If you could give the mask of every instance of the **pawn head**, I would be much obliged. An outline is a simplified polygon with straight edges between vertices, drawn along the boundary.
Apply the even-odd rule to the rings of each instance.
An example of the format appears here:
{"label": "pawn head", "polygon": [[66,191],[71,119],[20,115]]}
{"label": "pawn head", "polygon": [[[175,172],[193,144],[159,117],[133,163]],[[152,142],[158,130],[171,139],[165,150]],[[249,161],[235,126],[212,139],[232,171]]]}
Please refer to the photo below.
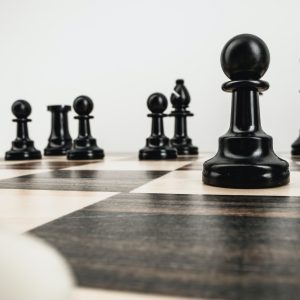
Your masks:
{"label": "pawn head", "polygon": [[189,105],[190,101],[190,96],[188,91],[184,84],[184,80],[182,79],[177,79],[176,81],[176,85],[174,89],[174,91],[171,95],[171,102],[174,108],[185,108]]}
{"label": "pawn head", "polygon": [[22,119],[26,119],[30,115],[32,110],[31,109],[31,105],[25,100],[18,100],[14,102],[12,106],[12,113],[17,117],[15,118]]}
{"label": "pawn head", "polygon": [[78,115],[88,115],[92,112],[93,108],[93,101],[89,97],[82,95],[75,99],[73,103],[73,107],[75,111]]}
{"label": "pawn head", "polygon": [[242,34],[234,37],[227,42],[222,51],[221,56],[221,65],[224,72],[231,80],[257,80],[261,78],[265,73],[269,67],[270,59],[270,54],[267,46],[263,40],[258,37],[254,35],[248,34]]}
{"label": "pawn head", "polygon": [[159,93],[155,93],[150,95],[147,101],[147,105],[149,109],[152,113],[163,113],[166,109],[168,105],[168,103],[167,99],[163,94]]}

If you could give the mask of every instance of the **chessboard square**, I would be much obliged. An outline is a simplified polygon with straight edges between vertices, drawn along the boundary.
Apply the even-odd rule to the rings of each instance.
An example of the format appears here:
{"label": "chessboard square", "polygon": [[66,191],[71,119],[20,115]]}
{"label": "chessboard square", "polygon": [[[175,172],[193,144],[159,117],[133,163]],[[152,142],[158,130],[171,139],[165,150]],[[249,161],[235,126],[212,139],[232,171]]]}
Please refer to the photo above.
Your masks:
{"label": "chessboard square", "polygon": [[127,192],[163,175],[167,173],[163,171],[108,171],[104,170],[100,171],[90,170],[55,170],[50,172],[46,172],[4,180],[0,181],[0,189],[19,189],[58,190],[81,191],[117,192]]}
{"label": "chessboard square", "polygon": [[108,198],[116,194],[117,193],[99,192],[90,192],[54,191],[32,190],[7,190],[1,190],[0,211],[0,225],[11,229],[18,232],[22,232],[27,231],[41,225],[72,212]]}
{"label": "chessboard square", "polygon": [[203,168],[203,164],[206,160],[210,159],[213,155],[205,153],[200,155],[197,160],[192,161],[191,163],[187,164],[177,170],[196,170],[201,171]]}
{"label": "chessboard square", "polygon": [[131,160],[119,160],[115,161],[115,160],[106,161],[78,166],[72,166],[65,169],[68,170],[107,170],[122,171],[126,170],[137,171],[172,171],[182,167],[190,162],[190,161],[165,160],[149,161],[143,161],[136,159]]}
{"label": "chessboard square", "polygon": [[202,179],[202,171],[175,171],[167,174],[133,190],[132,193],[149,193],[194,194],[230,195],[253,195],[296,196],[300,196],[300,172],[291,172],[290,179],[290,184],[281,187],[262,189],[241,189],[221,188],[203,184]]}
{"label": "chessboard square", "polygon": [[32,169],[17,169],[19,168],[13,169],[1,169],[0,167],[0,180],[6,180],[4,179],[14,178],[31,174],[35,174],[44,172],[50,170]]}
{"label": "chessboard square", "polygon": [[32,233],[46,240],[57,248],[66,258],[73,268],[80,286],[127,291],[219,299],[281,299],[280,295],[292,296],[300,293],[299,282],[300,278],[299,253],[296,246],[299,238],[300,197],[242,196],[147,194],[116,194],[107,201],[100,202],[73,213],[33,230]]}
{"label": "chessboard square", "polygon": [[182,171],[191,170],[197,170],[201,171],[203,168],[203,162],[201,161],[195,161],[197,162],[193,162],[189,164],[185,165],[178,169],[178,171],[184,170]]}
{"label": "chessboard square", "polygon": [[300,157],[290,157],[286,158],[286,160],[289,164],[289,167],[290,171],[300,171]]}

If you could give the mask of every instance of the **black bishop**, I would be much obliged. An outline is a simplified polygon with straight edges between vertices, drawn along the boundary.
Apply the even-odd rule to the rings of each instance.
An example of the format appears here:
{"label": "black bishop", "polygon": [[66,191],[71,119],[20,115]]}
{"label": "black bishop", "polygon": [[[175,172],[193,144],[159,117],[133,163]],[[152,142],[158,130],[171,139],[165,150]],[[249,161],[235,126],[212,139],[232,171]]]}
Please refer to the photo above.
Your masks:
{"label": "black bishop", "polygon": [[187,130],[187,118],[194,115],[187,109],[191,100],[190,95],[187,89],[184,84],[184,80],[178,79],[175,86],[174,91],[171,96],[171,102],[174,109],[169,116],[175,117],[174,137],[170,140],[172,147],[176,148],[178,155],[198,155],[198,148],[192,144],[192,138],[188,137]]}

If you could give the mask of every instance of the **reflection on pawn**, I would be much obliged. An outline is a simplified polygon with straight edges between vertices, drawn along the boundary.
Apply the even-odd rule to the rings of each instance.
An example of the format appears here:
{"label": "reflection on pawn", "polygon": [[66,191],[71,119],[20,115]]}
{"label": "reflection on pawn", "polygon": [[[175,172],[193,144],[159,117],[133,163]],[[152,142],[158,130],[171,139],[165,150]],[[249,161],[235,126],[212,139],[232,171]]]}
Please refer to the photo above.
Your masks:
{"label": "reflection on pawn", "polygon": [[27,101],[23,100],[18,100],[13,103],[12,108],[12,113],[17,117],[13,121],[17,123],[17,134],[16,139],[12,142],[12,146],[11,150],[7,151],[5,155],[5,160],[24,160],[41,159],[41,152],[35,148],[34,143],[29,137],[28,130],[28,125],[27,123],[32,121],[28,117],[31,113],[31,106]]}
{"label": "reflection on pawn", "polygon": [[198,148],[192,144],[192,139],[188,137],[187,130],[187,117],[194,115],[191,112],[187,110],[190,102],[190,96],[188,91],[184,84],[184,80],[178,79],[175,86],[174,91],[171,96],[171,102],[174,109],[169,116],[173,116],[175,119],[175,125],[174,136],[170,141],[172,146],[177,149],[178,155],[198,155]]}
{"label": "reflection on pawn", "polygon": [[146,146],[140,150],[139,155],[139,159],[146,160],[173,159],[177,157],[177,153],[176,149],[171,147],[169,139],[165,136],[164,132],[163,121],[163,117],[168,116],[162,112],[166,110],[168,103],[167,98],[162,94],[158,93],[154,93],[148,98],[147,103],[148,108],[152,112],[147,116],[152,118],[152,128],[151,135],[146,140]]}
{"label": "reflection on pawn", "polygon": [[96,139],[92,137],[90,127],[90,119],[94,117],[89,115],[93,109],[93,101],[89,97],[85,96],[79,96],[74,100],[73,107],[76,113],[79,115],[74,118],[79,120],[79,130],[78,137],[74,140],[73,145],[71,150],[67,152],[67,158],[70,160],[75,160],[98,159],[102,159],[104,156],[104,151],[100,148],[97,145]]}
{"label": "reflection on pawn", "polygon": [[268,89],[270,84],[260,79],[268,69],[270,58],[269,51],[265,43],[261,39],[256,36],[248,34],[242,34],[231,39],[225,46],[221,55],[221,61],[223,72],[232,80],[222,85],[224,91],[232,93],[232,108],[230,128],[226,134],[219,139],[219,150],[215,157],[205,162],[203,168],[203,182],[210,185],[223,187],[238,188],[265,188],[279,186],[289,183],[289,174],[288,163],[277,156],[273,150],[273,139],[262,130],[260,121],[259,100],[259,93]]}

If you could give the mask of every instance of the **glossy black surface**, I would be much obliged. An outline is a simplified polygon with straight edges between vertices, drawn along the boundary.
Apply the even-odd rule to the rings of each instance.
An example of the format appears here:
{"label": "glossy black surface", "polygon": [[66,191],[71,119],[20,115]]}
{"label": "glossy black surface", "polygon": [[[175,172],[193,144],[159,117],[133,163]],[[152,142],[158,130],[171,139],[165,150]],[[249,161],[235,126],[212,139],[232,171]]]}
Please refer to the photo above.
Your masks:
{"label": "glossy black surface", "polygon": [[139,159],[144,160],[152,160],[169,159],[173,159],[177,157],[177,150],[170,146],[170,142],[169,138],[165,136],[164,132],[163,119],[167,115],[163,113],[166,109],[168,104],[167,98],[162,94],[158,93],[154,93],[148,98],[147,103],[148,108],[152,112],[147,116],[152,118],[152,126],[151,135],[146,140],[146,146],[139,151]]}
{"label": "glossy black surface", "polygon": [[219,139],[219,149],[215,157],[205,162],[203,168],[203,182],[210,185],[223,187],[236,188],[265,188],[283,185],[289,183],[289,167],[287,162],[281,159],[274,153],[272,137],[269,136],[261,129],[259,103],[259,94],[269,88],[268,83],[259,79],[267,70],[269,63],[269,52],[267,47],[261,39],[252,35],[239,35],[230,40],[225,46],[222,52],[221,61],[223,70],[228,77],[235,80],[226,83],[222,85],[223,90],[232,93],[232,100],[231,121],[229,131]]}
{"label": "glossy black surface", "polygon": [[184,84],[184,80],[180,79],[176,81],[176,85],[173,92],[171,96],[171,102],[174,109],[169,116],[175,117],[175,124],[174,137],[170,141],[172,146],[177,149],[178,155],[198,155],[198,148],[192,144],[192,139],[188,137],[187,130],[187,117],[194,115],[191,112],[187,110],[190,102],[190,96],[188,91]]}
{"label": "glossy black surface", "polygon": [[68,121],[68,113],[71,109],[71,107],[67,105],[68,106],[58,105],[54,105],[46,107],[51,113],[51,131],[50,136],[48,140],[49,142],[47,146],[44,151],[44,155],[66,155],[67,151],[71,149],[72,145],[72,139],[69,132]]}
{"label": "glossy black surface", "polygon": [[300,156],[300,134],[298,137],[292,145],[291,148],[292,146],[291,154],[295,156]]}
{"label": "glossy black surface", "polygon": [[104,157],[104,150],[98,147],[96,139],[92,137],[90,127],[90,120],[94,117],[89,115],[93,109],[93,101],[89,97],[85,96],[79,96],[74,100],[73,107],[78,116],[74,117],[79,120],[79,130],[78,137],[73,141],[73,145],[71,150],[67,152],[67,158],[70,160],[100,159]]}
{"label": "glossy black surface", "polygon": [[222,68],[227,77],[233,80],[253,79],[251,80],[260,79],[264,75],[268,68],[270,61],[270,54],[267,46],[263,40],[256,36],[251,34],[241,34],[230,39],[225,45],[222,51],[221,56],[221,62]]}
{"label": "glossy black surface", "polygon": [[29,137],[28,128],[28,122],[32,122],[28,118],[31,113],[31,105],[27,101],[23,100],[18,100],[13,103],[12,108],[12,112],[16,118],[12,121],[17,123],[17,128],[16,139],[12,142],[12,146],[10,150],[5,153],[5,160],[24,160],[41,159],[41,152],[35,148],[34,143]]}

